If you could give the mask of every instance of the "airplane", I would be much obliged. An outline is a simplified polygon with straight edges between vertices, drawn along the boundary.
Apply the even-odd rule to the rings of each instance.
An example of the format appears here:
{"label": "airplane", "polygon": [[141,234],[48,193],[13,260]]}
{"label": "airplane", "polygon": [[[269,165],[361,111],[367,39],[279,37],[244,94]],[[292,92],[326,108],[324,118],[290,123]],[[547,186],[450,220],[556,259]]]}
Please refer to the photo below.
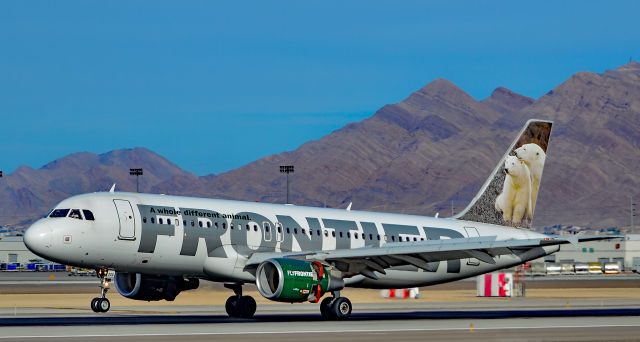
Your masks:
{"label": "airplane", "polygon": [[256,311],[256,300],[242,292],[243,284],[255,283],[260,294],[269,300],[288,303],[319,302],[321,317],[330,320],[346,319],[352,314],[352,303],[340,293],[346,287],[379,289],[417,287],[450,282],[518,265],[557,252],[563,244],[612,238],[600,236],[548,236],[530,230],[538,190],[531,188],[539,184],[553,122],[533,119],[527,122],[475,197],[467,207],[456,216],[445,218],[339,209],[113,191],[83,194],[64,199],[45,217],[32,224],[24,234],[25,245],[34,253],[48,260],[79,267],[95,269],[100,280],[101,295],[93,299],[89,305],[94,312],[107,312],[111,305],[106,295],[112,281],[120,294],[127,298],[146,301],[173,300],[183,291],[197,289],[201,280],[220,282],[235,293],[224,304],[229,317],[252,318]]}

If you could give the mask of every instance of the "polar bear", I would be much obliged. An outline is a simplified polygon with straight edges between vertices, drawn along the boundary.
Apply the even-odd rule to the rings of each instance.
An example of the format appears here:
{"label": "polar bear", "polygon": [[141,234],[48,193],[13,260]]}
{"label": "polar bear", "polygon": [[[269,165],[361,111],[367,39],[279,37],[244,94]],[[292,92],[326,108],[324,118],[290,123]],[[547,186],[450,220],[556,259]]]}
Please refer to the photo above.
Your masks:
{"label": "polar bear", "polygon": [[502,191],[496,199],[495,206],[496,210],[501,211],[503,215],[503,219],[508,223],[515,225],[519,225],[524,217],[532,218],[531,197],[531,175],[529,169],[526,164],[515,156],[507,156],[504,165],[505,179]]}
{"label": "polar bear", "polygon": [[531,174],[532,184],[531,200],[532,214],[534,213],[542,174],[546,157],[544,150],[538,145],[534,143],[528,143],[530,144],[525,144],[515,150],[516,156],[528,166]]}

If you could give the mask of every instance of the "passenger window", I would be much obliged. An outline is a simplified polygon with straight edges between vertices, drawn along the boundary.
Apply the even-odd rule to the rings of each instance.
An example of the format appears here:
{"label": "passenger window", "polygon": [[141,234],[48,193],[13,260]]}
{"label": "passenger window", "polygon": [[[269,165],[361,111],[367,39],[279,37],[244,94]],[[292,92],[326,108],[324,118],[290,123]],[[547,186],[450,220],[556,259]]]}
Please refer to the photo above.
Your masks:
{"label": "passenger window", "polygon": [[358,239],[358,233],[356,233],[358,232],[354,233],[354,238],[357,239]]}
{"label": "passenger window", "polygon": [[223,230],[224,228],[226,231],[226,223],[222,223]]}
{"label": "passenger window", "polygon": [[163,219],[161,218],[159,218],[158,221],[159,224],[163,224]]}
{"label": "passenger window", "polygon": [[343,236],[343,232],[339,232],[339,237],[342,238]]}
{"label": "passenger window", "polygon": [[351,238],[351,236],[350,232],[347,232],[346,236],[347,234],[347,238]]}
{"label": "passenger window", "polygon": [[[270,229],[268,225],[265,225],[265,230],[267,233],[271,230]],[[257,227],[254,226],[254,230],[258,231],[257,230]]]}
{"label": "passenger window", "polygon": [[203,227],[202,221],[199,220],[198,223],[199,227]]}
{"label": "passenger window", "polygon": [[180,223],[178,219],[175,219],[175,225],[178,226],[180,225]]}
{"label": "passenger window", "polygon": [[380,241],[380,236],[378,233],[377,238],[377,240]]}
{"label": "passenger window", "polygon": [[57,209],[53,210],[49,216],[49,217],[54,218],[68,217],[67,216],[68,212],[69,214],[70,209]]}
{"label": "passenger window", "polygon": [[335,239],[336,236],[335,231],[332,231],[331,233],[333,238],[334,237]]}
{"label": "passenger window", "polygon": [[211,226],[211,222],[207,221],[207,228],[210,228]]}
{"label": "passenger window", "polygon": [[250,227],[249,224],[246,224],[246,230],[249,231],[250,231]]}
{"label": "passenger window", "polygon": [[171,219],[167,219],[166,223],[167,221],[167,225],[171,225],[172,223],[171,224]]}
{"label": "passenger window", "polygon": [[278,225],[277,228],[278,233],[282,233],[282,227]]}
{"label": "passenger window", "polygon": [[230,229],[232,229],[233,231],[234,227],[233,223],[232,222],[230,225]]}
{"label": "passenger window", "polygon": [[192,219],[190,223],[193,228],[195,225],[195,223]]}
{"label": "passenger window", "polygon": [[301,233],[304,234],[306,234],[306,230],[303,228],[302,230],[301,228]]}
{"label": "passenger window", "polygon": [[69,218],[72,218],[82,220],[82,218],[81,213],[79,209],[72,209],[69,214]]}
{"label": "passenger window", "polygon": [[287,226],[286,231],[287,232],[285,233],[290,234],[290,230]]}
{"label": "passenger window", "polygon": [[183,220],[183,226],[187,226],[187,221],[185,220]]}
{"label": "passenger window", "polygon": [[395,241],[395,236],[390,236],[392,237],[392,241]]}
{"label": "passenger window", "polygon": [[147,218],[145,217],[143,217],[143,223],[147,223]]}
{"label": "passenger window", "polygon": [[369,239],[372,240],[373,240],[373,238],[372,234],[369,234]]}
{"label": "passenger window", "polygon": [[317,233],[318,234],[316,235],[321,236],[321,232],[318,228]]}
{"label": "passenger window", "polygon": [[83,212],[84,216],[86,220],[95,220],[93,213],[89,210],[84,209]]}
{"label": "passenger window", "polygon": [[152,217],[150,220],[152,224],[155,224],[155,218]]}
{"label": "passenger window", "polygon": [[324,230],[324,236],[327,237],[328,237],[328,231],[326,230]]}
{"label": "passenger window", "polygon": [[218,227],[218,222],[214,222],[214,225],[217,229]]}
{"label": "passenger window", "polygon": [[[257,225],[254,225],[254,232],[257,232],[258,228]],[[267,233],[269,230],[268,226],[266,229]]]}
{"label": "passenger window", "polygon": [[415,238],[414,236],[413,241],[416,242],[417,240],[416,236]]}
{"label": "passenger window", "polygon": [[294,234],[297,234],[297,228],[294,228]]}

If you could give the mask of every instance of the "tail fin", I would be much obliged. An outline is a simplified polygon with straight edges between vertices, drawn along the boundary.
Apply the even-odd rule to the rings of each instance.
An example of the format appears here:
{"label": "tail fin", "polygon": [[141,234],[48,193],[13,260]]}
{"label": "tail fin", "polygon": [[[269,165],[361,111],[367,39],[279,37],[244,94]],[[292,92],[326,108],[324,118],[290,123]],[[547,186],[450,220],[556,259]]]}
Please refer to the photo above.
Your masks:
{"label": "tail fin", "polygon": [[453,218],[477,222],[531,228],[534,213],[552,127],[552,122],[548,121],[532,119],[527,122],[517,138],[512,143],[508,150],[480,190],[467,207]]}

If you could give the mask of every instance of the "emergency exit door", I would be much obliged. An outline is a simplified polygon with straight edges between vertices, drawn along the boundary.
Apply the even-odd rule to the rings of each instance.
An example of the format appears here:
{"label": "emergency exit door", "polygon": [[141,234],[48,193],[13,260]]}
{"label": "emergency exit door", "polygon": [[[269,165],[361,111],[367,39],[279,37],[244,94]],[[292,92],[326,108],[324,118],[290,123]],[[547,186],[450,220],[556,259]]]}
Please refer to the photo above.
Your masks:
{"label": "emergency exit door", "polygon": [[118,215],[119,221],[119,234],[118,238],[124,240],[135,240],[135,220],[134,216],[133,209],[129,201],[125,200],[121,200],[115,199],[113,201],[115,205]]}

